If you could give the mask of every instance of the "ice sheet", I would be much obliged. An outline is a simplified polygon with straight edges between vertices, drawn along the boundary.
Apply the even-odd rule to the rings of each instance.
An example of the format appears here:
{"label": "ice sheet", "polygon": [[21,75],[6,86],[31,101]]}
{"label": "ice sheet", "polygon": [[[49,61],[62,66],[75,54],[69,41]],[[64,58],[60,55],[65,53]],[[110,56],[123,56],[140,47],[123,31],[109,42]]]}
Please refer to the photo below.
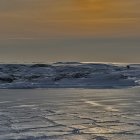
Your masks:
{"label": "ice sheet", "polygon": [[136,88],[126,89],[36,89],[4,90],[0,90],[0,140],[93,140],[140,140],[140,98],[139,94],[140,92],[140,88]]}

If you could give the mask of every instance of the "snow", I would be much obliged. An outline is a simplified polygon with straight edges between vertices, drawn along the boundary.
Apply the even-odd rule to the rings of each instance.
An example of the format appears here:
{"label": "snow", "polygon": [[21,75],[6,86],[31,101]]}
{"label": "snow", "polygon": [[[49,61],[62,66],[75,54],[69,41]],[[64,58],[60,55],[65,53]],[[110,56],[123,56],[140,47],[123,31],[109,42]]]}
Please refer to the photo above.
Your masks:
{"label": "snow", "polygon": [[[128,87],[139,86],[140,84],[140,64],[116,64],[94,63],[88,63],[68,62],[66,63],[60,62],[56,63],[48,64],[1,64],[0,67],[0,88],[13,88],[18,89],[39,88],[92,88],[123,88]],[[131,66],[128,70],[127,65]]]}

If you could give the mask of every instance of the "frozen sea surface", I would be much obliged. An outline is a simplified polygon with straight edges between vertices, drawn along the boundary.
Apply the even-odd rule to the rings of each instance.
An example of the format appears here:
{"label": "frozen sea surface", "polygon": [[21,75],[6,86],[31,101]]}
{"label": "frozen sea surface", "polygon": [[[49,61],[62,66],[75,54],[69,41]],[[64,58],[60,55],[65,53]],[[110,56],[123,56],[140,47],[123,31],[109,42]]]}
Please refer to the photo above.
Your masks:
{"label": "frozen sea surface", "polygon": [[68,89],[26,89],[12,90],[10,89],[0,90],[0,140],[140,140],[140,89],[138,86],[137,88],[121,89]]}
{"label": "frozen sea surface", "polygon": [[118,64],[90,63],[66,62],[68,63],[64,63],[42,64],[0,64],[0,88],[3,89],[12,89],[45,88],[97,88],[104,88],[124,88],[128,87],[139,86],[140,84],[140,64]]}

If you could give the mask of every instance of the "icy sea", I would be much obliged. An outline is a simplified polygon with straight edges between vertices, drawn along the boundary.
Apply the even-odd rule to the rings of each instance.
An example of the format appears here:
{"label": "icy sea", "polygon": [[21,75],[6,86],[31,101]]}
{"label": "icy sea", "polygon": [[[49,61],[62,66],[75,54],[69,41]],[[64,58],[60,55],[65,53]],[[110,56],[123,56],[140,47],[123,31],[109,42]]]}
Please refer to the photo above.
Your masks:
{"label": "icy sea", "polygon": [[1,64],[0,67],[0,140],[140,140],[140,73],[140,64],[104,64],[82,63],[55,63],[53,64],[30,64],[26,65],[16,64]]}

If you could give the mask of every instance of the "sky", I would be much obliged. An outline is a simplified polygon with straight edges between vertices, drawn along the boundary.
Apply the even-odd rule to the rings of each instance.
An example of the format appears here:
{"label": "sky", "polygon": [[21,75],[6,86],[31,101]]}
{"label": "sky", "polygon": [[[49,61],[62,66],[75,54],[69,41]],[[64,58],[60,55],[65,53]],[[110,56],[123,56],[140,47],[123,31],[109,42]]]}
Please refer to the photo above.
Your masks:
{"label": "sky", "polygon": [[42,62],[71,61],[106,62],[116,62],[139,63],[140,59],[139,55],[140,49],[140,9],[139,11],[140,4],[140,0],[0,0],[0,63],[12,63],[17,62],[21,63],[28,62],[28,63],[35,62]]}

